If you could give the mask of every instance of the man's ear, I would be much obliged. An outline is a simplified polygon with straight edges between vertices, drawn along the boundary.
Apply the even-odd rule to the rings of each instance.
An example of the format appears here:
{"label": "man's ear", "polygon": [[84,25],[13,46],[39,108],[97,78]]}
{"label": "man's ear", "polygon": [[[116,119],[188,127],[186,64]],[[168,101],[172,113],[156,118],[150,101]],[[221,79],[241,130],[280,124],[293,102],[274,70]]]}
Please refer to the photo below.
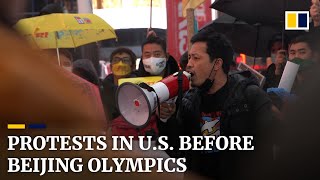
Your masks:
{"label": "man's ear", "polygon": [[214,63],[215,63],[214,70],[216,71],[220,69],[222,69],[223,61],[221,58],[217,58]]}

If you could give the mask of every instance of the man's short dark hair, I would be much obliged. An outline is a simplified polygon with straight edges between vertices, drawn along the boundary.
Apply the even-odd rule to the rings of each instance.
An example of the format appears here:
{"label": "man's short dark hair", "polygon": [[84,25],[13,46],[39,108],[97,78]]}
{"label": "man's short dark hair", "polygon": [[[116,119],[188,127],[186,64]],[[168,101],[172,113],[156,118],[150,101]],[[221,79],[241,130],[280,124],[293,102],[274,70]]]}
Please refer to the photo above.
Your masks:
{"label": "man's short dark hair", "polygon": [[234,52],[231,44],[226,37],[222,34],[215,32],[211,30],[202,30],[196,34],[192,37],[191,42],[193,44],[197,42],[205,42],[207,46],[207,52],[210,58],[211,63],[214,59],[219,58],[223,59],[223,64],[222,66],[224,73],[228,74],[233,57]]}
{"label": "man's short dark hair", "polygon": [[131,50],[127,48],[123,47],[120,47],[116,49],[111,53],[110,58],[110,63],[112,63],[112,61],[113,57],[117,54],[120,54],[125,53],[129,55],[132,62],[132,66],[136,67],[134,66],[136,66],[136,60],[137,58],[134,52]]}
{"label": "man's short dark hair", "polygon": [[151,36],[153,35],[149,36],[148,36],[146,40],[143,43],[141,47],[141,51],[143,52],[143,47],[147,44],[156,44],[160,45],[164,52],[165,54],[166,52],[166,41],[163,39],[157,36]]}
{"label": "man's short dark hair", "polygon": [[317,49],[316,48],[314,45],[315,43],[313,41],[311,36],[306,34],[305,35],[297,36],[296,38],[292,39],[291,43],[290,41],[290,45],[289,47],[293,44],[302,43],[306,43],[308,45],[312,52],[313,52]]}

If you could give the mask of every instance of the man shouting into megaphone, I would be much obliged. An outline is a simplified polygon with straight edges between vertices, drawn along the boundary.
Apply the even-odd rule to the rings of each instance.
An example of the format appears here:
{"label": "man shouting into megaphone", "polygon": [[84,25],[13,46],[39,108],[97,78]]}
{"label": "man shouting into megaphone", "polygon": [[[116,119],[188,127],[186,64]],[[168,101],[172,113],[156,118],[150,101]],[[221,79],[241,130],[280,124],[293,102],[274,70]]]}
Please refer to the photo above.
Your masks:
{"label": "man shouting into megaphone", "polygon": [[[183,98],[182,103],[178,111],[178,118],[176,122],[168,122],[167,128],[176,131],[176,135],[191,136],[217,136],[221,135],[226,136],[253,136],[254,142],[255,150],[250,152],[236,151],[220,151],[216,150],[208,151],[203,150],[197,151],[185,151],[182,153],[174,153],[175,156],[184,156],[187,160],[188,171],[212,178],[219,179],[229,179],[233,177],[239,177],[250,172],[250,168],[255,162],[255,158],[252,158],[254,153],[261,150],[266,151],[261,159],[259,156],[259,161],[272,160],[272,145],[265,141],[263,137],[270,136],[272,122],[271,113],[271,102],[264,91],[259,88],[256,78],[247,71],[234,74],[228,75],[230,65],[233,58],[233,48],[223,34],[216,33],[207,28],[194,35],[191,40],[192,46],[189,52],[189,60],[187,66],[187,70],[191,75],[191,84],[193,88],[189,90]],[[172,147],[180,143],[172,140],[179,140],[178,136],[174,137],[168,135]],[[264,145],[264,148],[259,147],[260,143]],[[240,169],[245,166],[247,169]]]}

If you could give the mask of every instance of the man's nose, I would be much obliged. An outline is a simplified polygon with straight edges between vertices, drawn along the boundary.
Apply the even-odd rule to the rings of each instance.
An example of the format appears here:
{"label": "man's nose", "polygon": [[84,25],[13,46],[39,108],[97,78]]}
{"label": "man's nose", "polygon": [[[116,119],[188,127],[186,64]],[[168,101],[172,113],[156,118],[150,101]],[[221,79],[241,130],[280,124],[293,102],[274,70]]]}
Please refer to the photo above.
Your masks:
{"label": "man's nose", "polygon": [[193,65],[190,61],[190,59],[187,64],[186,69],[190,69]]}
{"label": "man's nose", "polygon": [[186,69],[186,71],[189,71],[193,68],[188,64],[187,64]]}

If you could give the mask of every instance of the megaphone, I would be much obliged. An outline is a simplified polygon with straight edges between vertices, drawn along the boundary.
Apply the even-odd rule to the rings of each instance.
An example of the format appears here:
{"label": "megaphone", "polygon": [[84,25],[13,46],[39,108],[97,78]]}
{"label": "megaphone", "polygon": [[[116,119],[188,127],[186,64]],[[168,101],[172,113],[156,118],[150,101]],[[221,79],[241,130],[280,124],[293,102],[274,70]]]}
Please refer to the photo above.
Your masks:
{"label": "megaphone", "polygon": [[[178,71],[170,76],[156,83],[151,86],[144,84],[144,86],[135,84],[128,82],[121,84],[118,88],[116,94],[116,101],[118,109],[120,113],[127,122],[136,127],[142,127],[147,124],[150,119],[152,115],[155,111],[159,104],[178,95]],[[191,75],[187,72],[183,70],[182,77],[182,92],[186,92],[190,88],[189,83]]]}

